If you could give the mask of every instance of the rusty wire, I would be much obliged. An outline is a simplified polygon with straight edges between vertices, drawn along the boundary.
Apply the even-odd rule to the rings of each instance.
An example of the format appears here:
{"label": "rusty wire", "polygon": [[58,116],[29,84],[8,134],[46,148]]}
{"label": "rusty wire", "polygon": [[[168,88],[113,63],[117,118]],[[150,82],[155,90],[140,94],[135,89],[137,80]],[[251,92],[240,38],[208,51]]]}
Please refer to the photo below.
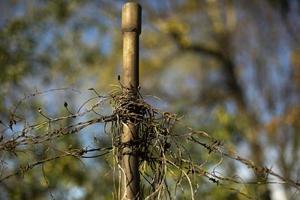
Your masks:
{"label": "rusty wire", "polygon": [[[197,131],[183,124],[180,116],[167,112],[163,112],[154,108],[145,101],[139,91],[133,91],[120,86],[114,89],[108,96],[101,96],[92,87],[91,89],[96,95],[81,105],[77,112],[68,115],[55,118],[51,118],[39,108],[37,112],[44,116],[44,121],[30,125],[24,122],[23,128],[13,133],[11,137],[1,137],[0,146],[0,154],[7,153],[16,155],[21,151],[25,151],[27,147],[34,145],[47,145],[49,141],[59,140],[69,135],[77,134],[87,127],[97,123],[108,125],[109,129],[105,130],[111,138],[111,146],[91,148],[84,147],[61,150],[58,154],[20,166],[13,171],[6,171],[2,166],[1,170],[0,183],[14,176],[24,174],[35,167],[47,162],[54,162],[58,159],[69,156],[79,159],[84,158],[92,158],[107,155],[114,157],[114,171],[118,174],[123,173],[118,160],[125,145],[129,145],[134,149],[133,151],[139,158],[139,165],[142,187],[141,193],[145,199],[176,199],[181,190],[188,187],[191,199],[195,199],[198,186],[197,182],[202,178],[225,189],[236,192],[240,195],[249,199],[255,199],[245,188],[250,184],[285,184],[300,190],[300,183],[282,176],[265,166],[258,166],[250,160],[242,157],[226,147],[226,141],[221,141],[202,131]],[[239,176],[227,176],[216,170],[221,167],[226,158],[240,163],[257,173],[264,174],[265,180],[249,182],[245,181]],[[128,121],[134,123],[137,128],[138,135],[137,139],[129,144],[121,143],[122,126]],[[94,114],[91,119],[77,121],[71,124],[54,128],[48,128],[68,119],[78,119],[91,113]],[[107,102],[112,108],[111,114],[104,116],[95,111],[102,102]],[[207,154],[207,159],[195,159],[188,150],[191,145],[203,147],[197,149],[200,154]],[[4,127],[2,134],[9,129],[13,130],[14,123],[10,126],[1,121]],[[88,108],[84,109],[86,105],[92,99],[99,100]],[[98,152],[98,155],[90,155],[91,152]],[[0,163],[4,166],[5,159]]]}

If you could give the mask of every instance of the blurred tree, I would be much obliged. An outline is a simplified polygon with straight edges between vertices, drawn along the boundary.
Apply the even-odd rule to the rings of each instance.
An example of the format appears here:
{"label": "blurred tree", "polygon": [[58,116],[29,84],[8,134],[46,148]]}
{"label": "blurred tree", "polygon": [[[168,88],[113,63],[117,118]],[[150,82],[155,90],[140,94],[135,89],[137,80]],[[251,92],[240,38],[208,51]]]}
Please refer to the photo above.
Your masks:
{"label": "blurred tree", "polygon": [[[185,115],[185,121],[196,128],[204,129],[239,151],[245,151],[257,165],[273,167],[286,176],[296,181],[299,173],[299,116],[300,64],[299,37],[297,33],[300,27],[300,5],[297,1],[289,0],[264,1],[212,0],[171,0],[162,1],[156,0],[140,1],[143,7],[143,32],[141,36],[141,85],[144,93],[156,95],[163,100],[159,102],[153,102],[158,106]],[[0,1],[0,63],[1,67],[0,82],[0,120],[8,124],[10,109],[25,93],[52,88],[73,87],[83,91],[91,87],[104,92],[109,90],[108,84],[116,83],[116,78],[120,71],[121,46],[120,11],[123,1],[66,1],[62,0],[48,1]],[[69,194],[72,188],[76,188],[83,193],[82,199],[95,199],[98,195],[106,199],[111,198],[112,181],[106,173],[110,164],[96,158],[83,169],[76,160],[66,159],[47,164],[44,166],[45,176],[38,169],[23,177],[13,178],[0,187],[3,199],[7,196],[12,199],[42,199],[50,193],[56,198]],[[41,106],[54,115],[64,112],[63,103],[48,96],[49,106],[43,105],[41,99],[33,99],[28,107],[22,106],[16,114],[22,117],[29,117],[24,114]],[[275,190],[284,189],[283,198],[294,197],[294,191],[288,187],[252,186],[257,199],[270,199],[275,194]],[[218,186],[208,186],[204,181],[200,185],[201,197],[208,199],[236,199],[235,193],[230,191],[212,192],[218,190]],[[83,145],[83,138],[68,138],[57,145],[66,147],[71,144],[77,146]],[[233,164],[228,162],[228,174],[236,173],[243,177],[249,175]],[[82,100],[75,94],[69,94],[64,97],[74,107]],[[45,150],[33,151],[32,155],[20,155],[25,163],[29,157],[33,159],[37,156],[43,156]],[[250,174],[250,179],[268,179],[261,174]],[[32,120],[39,120],[41,116],[31,116]],[[196,147],[192,147],[196,153],[200,151]],[[21,187],[23,181],[27,182],[25,187]],[[9,132],[4,136],[9,138]]]}

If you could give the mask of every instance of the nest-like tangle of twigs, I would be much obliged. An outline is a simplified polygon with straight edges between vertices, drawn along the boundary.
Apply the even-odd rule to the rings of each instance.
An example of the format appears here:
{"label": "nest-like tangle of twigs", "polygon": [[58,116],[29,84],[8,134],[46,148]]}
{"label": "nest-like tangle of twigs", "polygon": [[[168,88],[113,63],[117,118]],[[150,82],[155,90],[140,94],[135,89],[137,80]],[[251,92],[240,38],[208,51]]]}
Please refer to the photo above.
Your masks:
{"label": "nest-like tangle of twigs", "polygon": [[[146,161],[149,163],[160,158],[170,147],[170,134],[171,130],[175,123],[177,119],[176,115],[168,113],[162,113],[155,109],[145,102],[141,95],[137,92],[133,92],[132,90],[127,89],[119,92],[112,94],[112,99],[113,103],[114,113],[117,117],[117,120],[114,122],[113,127],[126,126],[126,123],[132,124],[136,130],[136,138],[130,145],[134,148],[134,152],[136,152],[140,158],[141,162]],[[114,135],[116,139],[115,146],[121,147],[127,144],[122,144],[120,137],[122,133],[122,128],[114,129],[117,130]]]}
{"label": "nest-like tangle of twigs", "polygon": [[[166,160],[165,158],[167,153],[171,147],[171,133],[177,119],[177,115],[164,112],[160,112],[159,110],[152,108],[149,104],[145,102],[142,96],[139,92],[125,88],[123,90],[115,92],[111,94],[112,98],[113,112],[117,117],[117,120],[113,124],[113,134],[115,139],[114,146],[118,148],[118,157],[122,156],[122,149],[129,145],[132,149],[132,153],[139,157],[140,172],[146,182],[151,185],[152,194],[148,197],[157,195],[163,189],[162,184],[164,184],[166,172]],[[128,123],[134,126],[136,134],[134,140],[127,144],[122,143],[121,138],[123,126],[127,126]]]}

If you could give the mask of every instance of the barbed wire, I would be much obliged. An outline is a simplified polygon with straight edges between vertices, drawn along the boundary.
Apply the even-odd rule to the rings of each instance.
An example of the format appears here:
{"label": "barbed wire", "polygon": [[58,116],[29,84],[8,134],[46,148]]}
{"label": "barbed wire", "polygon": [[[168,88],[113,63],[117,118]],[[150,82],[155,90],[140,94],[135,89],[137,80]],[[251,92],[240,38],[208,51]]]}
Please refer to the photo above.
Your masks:
{"label": "barbed wire", "polygon": [[[133,91],[120,85],[114,89],[107,95],[100,95],[94,88],[89,88],[95,95],[80,105],[76,112],[71,112],[68,103],[64,101],[64,107],[67,111],[68,115],[52,118],[40,107],[36,111],[44,120],[40,122],[31,124],[21,117],[15,119],[18,108],[29,98],[35,97],[46,92],[37,92],[26,96],[16,104],[7,123],[0,121],[4,128],[1,130],[0,147],[1,154],[8,153],[17,156],[20,151],[24,152],[29,146],[42,145],[49,147],[48,142],[62,139],[69,135],[79,134],[86,128],[96,124],[104,124],[104,130],[111,138],[110,146],[92,148],[88,147],[71,148],[60,150],[58,154],[20,166],[12,172],[1,166],[0,183],[14,176],[23,175],[37,166],[66,157],[73,157],[77,159],[101,157],[108,154],[114,158],[114,176],[120,176],[123,170],[119,162],[124,147],[130,146],[139,158],[139,168],[143,186],[142,194],[145,199],[175,199],[178,194],[178,189],[189,188],[191,199],[195,199],[195,195],[199,187],[193,179],[202,178],[218,186],[237,193],[242,196],[249,199],[255,199],[247,190],[240,187],[245,188],[249,185],[276,184],[284,184],[292,187],[299,191],[300,183],[283,176],[265,166],[258,166],[252,161],[241,156],[236,152],[226,147],[225,142],[218,139],[203,131],[195,130],[182,122],[182,117],[172,113],[164,112],[154,108],[144,100],[139,91]],[[240,163],[257,174],[261,174],[266,178],[255,181],[244,181],[239,175],[227,176],[216,169],[223,165],[225,158]],[[129,143],[122,143],[120,137],[126,121],[132,122],[137,129],[138,135],[137,139]],[[208,159],[195,159],[189,150],[189,146],[199,146],[206,150],[206,153],[198,148],[200,154],[206,154]],[[96,110],[104,104],[111,105],[111,114],[103,115]],[[121,184],[117,184],[117,195],[120,199]],[[5,134],[9,129],[13,134]],[[1,160],[1,165],[5,165],[5,160]],[[91,152],[98,152],[98,154],[89,155]],[[62,123],[69,120],[68,124]],[[56,90],[48,90],[47,93]],[[113,179],[117,182],[121,180]]]}

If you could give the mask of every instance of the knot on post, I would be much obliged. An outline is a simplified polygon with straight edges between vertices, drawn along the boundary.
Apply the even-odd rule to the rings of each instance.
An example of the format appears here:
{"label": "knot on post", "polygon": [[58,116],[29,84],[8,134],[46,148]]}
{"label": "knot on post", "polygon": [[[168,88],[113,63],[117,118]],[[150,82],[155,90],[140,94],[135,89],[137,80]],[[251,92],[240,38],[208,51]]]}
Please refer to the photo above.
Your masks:
{"label": "knot on post", "polygon": [[141,8],[139,4],[133,2],[129,2],[124,5],[122,9],[122,22],[123,44],[123,83],[124,87],[132,90],[136,92],[139,85],[139,36],[141,32]]}
{"label": "knot on post", "polygon": [[122,9],[122,32],[135,32],[139,34],[141,33],[141,6],[137,3],[133,2],[129,2],[125,4]]}

